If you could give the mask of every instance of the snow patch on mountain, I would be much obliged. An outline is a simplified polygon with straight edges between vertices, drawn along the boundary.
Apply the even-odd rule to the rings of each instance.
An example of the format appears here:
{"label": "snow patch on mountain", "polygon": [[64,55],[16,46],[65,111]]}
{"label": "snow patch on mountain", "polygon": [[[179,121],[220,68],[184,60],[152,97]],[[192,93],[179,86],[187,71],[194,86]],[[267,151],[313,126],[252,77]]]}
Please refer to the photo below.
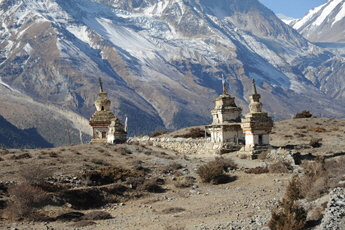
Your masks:
{"label": "snow patch on mountain", "polygon": [[314,26],[318,26],[322,24],[329,15],[343,0],[334,0],[326,4],[326,5],[322,10],[322,11],[319,17],[313,23]]}
{"label": "snow patch on mountain", "polygon": [[327,3],[318,7],[316,7],[310,10],[305,16],[298,20],[296,22],[293,26],[293,28],[297,30],[297,29],[301,28],[304,24],[314,17],[320,10],[321,9],[327,4]]}
{"label": "snow patch on mountain", "polygon": [[345,6],[344,3],[341,7],[341,8],[338,14],[336,15],[332,24],[332,26],[337,22],[341,20],[345,17]]}
{"label": "snow patch on mountain", "polygon": [[277,17],[282,20],[285,24],[289,24],[293,21],[297,20],[296,18],[285,16],[287,15],[280,14],[276,14]]}

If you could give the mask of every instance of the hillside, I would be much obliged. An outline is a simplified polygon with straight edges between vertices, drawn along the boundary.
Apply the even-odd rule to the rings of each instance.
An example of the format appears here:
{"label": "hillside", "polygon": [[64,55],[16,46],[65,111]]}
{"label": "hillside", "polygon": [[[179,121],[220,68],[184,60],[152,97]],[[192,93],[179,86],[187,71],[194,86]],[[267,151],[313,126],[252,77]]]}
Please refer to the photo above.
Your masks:
{"label": "hillside", "polygon": [[[202,165],[213,160],[215,156],[195,155],[182,155],[153,146],[129,145],[85,145],[33,150],[14,150],[1,151],[0,174],[3,182],[0,183],[0,213],[3,217],[0,221],[0,228],[15,227],[40,229],[55,228],[71,229],[85,226],[94,229],[105,229],[115,227],[121,229],[230,229],[251,228],[258,229],[266,227],[270,217],[271,210],[277,206],[294,174],[304,179],[308,168],[317,166],[315,156],[326,156],[325,165],[329,177],[325,185],[323,176],[309,188],[308,198],[299,201],[308,211],[309,228],[315,229],[319,228],[327,203],[331,200],[328,194],[330,187],[338,186],[344,175],[344,162],[342,138],[344,120],[319,118],[276,121],[271,139],[275,151],[288,149],[301,152],[303,164],[289,169],[280,166],[273,167],[274,163],[264,157],[251,161],[237,158],[234,153],[222,155],[221,162],[234,161],[239,167],[225,173],[227,180],[217,185],[202,182],[196,171]],[[43,186],[54,198],[54,202],[39,210],[41,220],[31,222],[24,220],[18,222],[9,220],[11,214],[16,214],[15,210],[4,210],[5,205],[4,201],[8,199],[7,188],[9,181],[27,182],[32,180],[42,182],[46,180],[48,176],[50,186]],[[101,167],[105,170],[123,168],[117,175],[123,177],[113,182],[97,178],[97,168]],[[247,169],[268,164],[271,173],[255,174],[246,174]],[[313,148],[307,145],[311,138],[322,138],[321,146]],[[110,214],[113,218],[103,220],[97,219],[95,211],[102,211]],[[44,176],[32,178],[38,173]],[[334,224],[343,224],[341,219]],[[138,178],[125,178],[131,175]]]}
{"label": "hillside", "polygon": [[53,145],[45,140],[43,137],[38,134],[36,129],[33,128],[24,130],[19,129],[10,123],[6,120],[0,114],[0,148],[23,148],[21,149],[30,148],[46,148],[53,147]]}
{"label": "hillside", "polygon": [[[345,113],[344,104],[343,58],[339,55],[310,43],[293,29],[284,23],[271,11],[255,0],[232,1],[226,0],[207,1],[203,0],[132,1],[80,0],[63,1],[57,0],[46,2],[38,1],[2,0],[0,4],[0,76],[0,85],[19,93],[14,103],[18,104],[25,98],[30,98],[42,106],[52,105],[51,110],[64,111],[89,119],[95,110],[93,105],[98,91],[97,79],[101,77],[112,104],[111,110],[122,122],[127,113],[129,119],[128,128],[129,136],[147,134],[160,129],[174,130],[195,125],[207,125],[210,121],[210,110],[213,106],[214,98],[221,93],[221,73],[225,74],[230,94],[236,97],[237,105],[243,107],[246,113],[250,88],[250,80],[255,78],[266,111],[277,120],[291,118],[293,114],[306,109],[319,117],[343,117]],[[48,116],[38,114],[45,127],[49,127],[49,121],[42,119]],[[63,116],[60,127],[66,117],[71,123],[76,122],[69,116]],[[19,126],[21,119],[13,118],[12,124]],[[0,111],[8,121],[9,117]],[[42,136],[52,136],[48,133]]]}

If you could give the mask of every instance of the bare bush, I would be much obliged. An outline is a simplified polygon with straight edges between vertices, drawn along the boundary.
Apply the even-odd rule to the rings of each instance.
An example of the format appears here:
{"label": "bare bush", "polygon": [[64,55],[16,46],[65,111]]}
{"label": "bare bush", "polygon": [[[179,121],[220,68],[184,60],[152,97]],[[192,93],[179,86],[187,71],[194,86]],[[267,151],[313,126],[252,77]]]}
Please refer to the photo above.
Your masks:
{"label": "bare bush", "polygon": [[269,172],[268,168],[264,167],[254,167],[256,168],[251,168],[245,171],[245,173],[250,174],[260,174],[267,173]]}
{"label": "bare bush", "polygon": [[297,113],[293,119],[305,118],[316,117],[314,116],[308,111],[305,110],[300,113]]}
{"label": "bare bush", "polygon": [[278,210],[272,211],[272,216],[268,224],[269,228],[272,230],[299,230],[303,229],[306,224],[306,220],[307,214],[303,207],[298,206],[298,204],[294,201],[289,201],[285,199],[283,199],[280,210]]}
{"label": "bare bush", "polygon": [[166,225],[168,226],[165,226],[164,230],[184,230],[187,229],[183,226],[179,225],[173,225],[175,226],[171,225]]}
{"label": "bare bush", "polygon": [[308,145],[314,148],[320,147],[321,145],[320,141],[323,139],[312,138],[309,143]]}
{"label": "bare bush", "polygon": [[197,173],[203,182],[209,183],[224,175],[223,165],[216,161],[211,161],[206,164],[202,165],[198,168]]}
{"label": "bare bush", "polygon": [[264,151],[259,154],[258,155],[258,159],[261,160],[265,160],[267,158],[268,152],[266,151]]}
{"label": "bare bush", "polygon": [[217,157],[216,156],[215,161],[220,164],[225,172],[228,172],[232,170],[236,170],[238,167],[238,165],[231,159],[229,158]]}
{"label": "bare bush", "polygon": [[12,157],[9,159],[16,160],[21,159],[25,159],[32,158],[30,154],[28,153],[24,153],[22,154],[10,156]]}
{"label": "bare bush", "polygon": [[48,178],[52,176],[53,175],[53,171],[45,166],[46,165],[40,165],[35,164],[31,165],[26,165],[22,166],[19,172],[19,174],[25,181],[27,183],[31,185],[37,186],[41,186],[45,184]]}
{"label": "bare bush", "polygon": [[150,192],[157,193],[162,192],[163,190],[161,186],[163,183],[164,185],[164,180],[157,178],[151,178],[153,179],[146,180],[141,187],[141,190]]}
{"label": "bare bush", "polygon": [[180,164],[176,162],[174,162],[170,163],[170,164],[163,168],[162,172],[165,173],[173,173],[177,170],[182,168],[184,167]]}
{"label": "bare bush", "polygon": [[82,221],[78,221],[74,223],[69,225],[71,227],[77,228],[89,226],[94,225],[97,223],[89,220],[80,220]]}
{"label": "bare bush", "polygon": [[327,132],[327,131],[325,128],[321,127],[316,127],[314,128],[307,129],[307,131],[320,132],[318,133]]}
{"label": "bare bush", "polygon": [[288,186],[284,197],[282,203],[281,201],[280,206],[277,210],[272,210],[271,217],[270,221],[269,221],[268,225],[271,230],[299,230],[304,228],[306,224],[307,212],[303,207],[299,206],[297,200],[302,198],[300,187],[300,183],[297,177],[293,177]]}
{"label": "bare bush", "polygon": [[113,216],[109,213],[104,211],[95,211],[88,213],[81,217],[81,220],[100,220],[111,219],[112,217]]}
{"label": "bare bush", "polygon": [[129,177],[138,177],[142,175],[138,172],[133,171],[128,169],[124,169],[116,166],[105,166],[84,173],[82,176],[83,181],[87,183],[89,185],[103,185],[113,183],[119,180],[124,181]]}
{"label": "bare bush", "polygon": [[268,167],[270,173],[288,173],[289,171],[290,168],[291,170],[291,165],[288,164],[284,162],[278,162],[273,164]]}
{"label": "bare bush", "polygon": [[166,130],[160,130],[162,131],[157,131],[152,133],[150,136],[151,137],[155,137],[168,133],[168,131]]}
{"label": "bare bush", "polygon": [[8,189],[8,192],[10,196],[10,200],[5,210],[5,214],[9,219],[14,220],[23,219],[21,218],[33,220],[37,217],[37,210],[49,204],[50,200],[50,196],[40,188],[35,186],[30,185],[26,183],[21,184],[13,186]]}
{"label": "bare bush", "polygon": [[169,208],[162,210],[162,213],[165,214],[172,214],[182,212],[186,210],[183,208],[176,207],[172,207],[170,208]]}
{"label": "bare bush", "polygon": [[178,180],[174,183],[175,187],[180,188],[185,188],[190,187],[194,184],[195,180],[195,178],[190,176],[185,176],[187,177],[180,177],[176,179]]}
{"label": "bare bush", "polygon": [[191,128],[189,132],[185,134],[179,135],[175,135],[174,138],[182,137],[183,138],[201,138],[205,137],[205,130],[203,130],[199,128]]}

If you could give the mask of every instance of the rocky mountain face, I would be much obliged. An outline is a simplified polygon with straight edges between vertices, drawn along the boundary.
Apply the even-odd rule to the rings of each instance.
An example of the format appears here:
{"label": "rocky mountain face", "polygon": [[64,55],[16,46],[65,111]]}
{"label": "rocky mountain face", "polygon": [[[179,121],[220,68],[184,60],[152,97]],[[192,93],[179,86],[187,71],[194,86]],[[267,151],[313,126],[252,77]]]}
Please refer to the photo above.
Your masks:
{"label": "rocky mountain face", "polygon": [[289,24],[311,42],[345,42],[344,26],[345,26],[345,0],[328,0],[326,3],[309,11],[303,18],[294,21]]}
{"label": "rocky mountain face", "polygon": [[[112,102],[112,110],[122,121],[126,113],[129,118],[128,128],[130,135],[146,134],[164,128],[172,130],[193,125],[208,124],[211,120],[210,110],[214,105],[214,98],[221,93],[221,73],[225,74],[229,93],[236,98],[236,103],[248,113],[248,103],[251,92],[251,78],[256,79],[265,109],[274,119],[290,118],[296,113],[306,109],[318,116],[342,117],[345,112],[343,101],[344,85],[342,74],[344,70],[344,59],[340,56],[310,43],[294,30],[276,17],[274,13],[255,0],[165,0],[120,0],[0,0],[0,84],[18,94],[16,102],[13,98],[12,103],[20,103],[21,98],[31,97],[36,103],[55,105],[53,110],[60,112],[62,108],[75,115],[69,117],[82,116],[89,119],[95,110],[94,104],[99,90],[97,80],[100,76]],[[5,112],[0,103],[0,115]]]}

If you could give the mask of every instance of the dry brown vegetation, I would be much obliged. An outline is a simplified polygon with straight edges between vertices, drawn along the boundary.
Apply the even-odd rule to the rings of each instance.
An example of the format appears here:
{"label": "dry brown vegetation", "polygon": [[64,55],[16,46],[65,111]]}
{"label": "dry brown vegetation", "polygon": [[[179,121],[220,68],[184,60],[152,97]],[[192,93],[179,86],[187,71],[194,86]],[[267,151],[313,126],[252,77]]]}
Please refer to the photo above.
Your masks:
{"label": "dry brown vegetation", "polygon": [[[263,226],[270,225],[271,229],[297,229],[308,221],[321,219],[326,203],[303,211],[299,204],[301,197],[307,202],[313,201],[327,194],[329,190],[339,185],[339,181],[345,180],[345,165],[343,135],[345,131],[345,121],[332,119],[303,118],[277,122],[271,136],[271,142],[274,148],[288,149],[299,152],[301,161],[299,179],[290,179],[297,174],[290,164],[269,162],[266,157],[268,152],[264,152],[255,160],[239,159],[232,153],[217,157],[179,154],[152,146],[146,146],[139,144],[66,146],[54,149],[22,150],[0,150],[0,170],[2,181],[6,180],[10,184],[0,183],[0,228],[16,227],[18,220],[24,223],[31,220],[35,221],[36,229],[45,229],[44,222],[57,229],[80,228],[84,226],[94,229],[105,229],[115,225],[123,229],[137,229],[139,225],[141,229],[193,229],[198,226],[208,229],[216,229],[220,222],[224,225],[234,222],[242,226],[256,216],[265,216],[267,221]],[[328,132],[314,132],[314,128],[320,130],[320,126]],[[260,167],[263,161],[267,162],[268,167]],[[318,146],[311,143],[312,139],[317,140]],[[271,209],[275,210],[269,223]],[[308,218],[304,215],[308,212]]]}

